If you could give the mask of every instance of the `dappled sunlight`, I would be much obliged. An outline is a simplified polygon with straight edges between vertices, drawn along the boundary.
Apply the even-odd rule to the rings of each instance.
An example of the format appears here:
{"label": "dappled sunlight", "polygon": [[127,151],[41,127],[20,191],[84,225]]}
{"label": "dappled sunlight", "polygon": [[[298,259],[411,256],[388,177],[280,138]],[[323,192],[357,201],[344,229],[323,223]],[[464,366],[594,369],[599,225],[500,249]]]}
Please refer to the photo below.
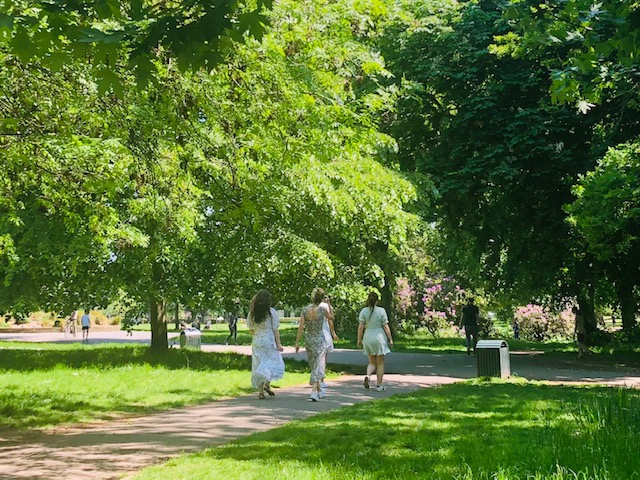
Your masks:
{"label": "dappled sunlight", "polygon": [[[580,401],[608,396],[612,389],[587,389],[529,384],[489,383],[444,386],[323,414],[206,451],[198,460],[214,476],[239,463],[250,476],[258,473],[251,465],[268,460],[268,464],[294,466],[299,478],[323,478],[328,467],[334,478],[412,478],[416,475],[431,472],[431,478],[493,478],[497,471],[506,478],[546,478],[558,469],[600,471],[602,467],[598,460],[593,461],[588,450],[575,443],[575,416]],[[623,460],[616,468],[627,471]],[[165,467],[162,473],[172,475]],[[638,400],[638,393],[630,393]]]}

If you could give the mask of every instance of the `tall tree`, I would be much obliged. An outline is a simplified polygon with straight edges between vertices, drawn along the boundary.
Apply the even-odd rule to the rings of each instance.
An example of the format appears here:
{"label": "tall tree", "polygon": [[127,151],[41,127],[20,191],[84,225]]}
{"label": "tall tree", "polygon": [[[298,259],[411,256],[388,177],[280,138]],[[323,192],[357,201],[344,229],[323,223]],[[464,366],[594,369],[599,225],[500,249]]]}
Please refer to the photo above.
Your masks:
{"label": "tall tree", "polygon": [[576,199],[568,209],[571,214],[571,219],[579,232],[583,234],[590,250],[604,265],[607,276],[613,281],[621,306],[623,328],[630,331],[636,324],[637,303],[635,290],[640,283],[640,146],[636,143],[611,149],[594,170],[583,176],[575,189]]}
{"label": "tall tree", "polygon": [[158,51],[175,59],[178,66],[183,71],[214,67],[236,43],[244,41],[247,33],[260,38],[264,32],[268,19],[263,13],[272,6],[272,0],[223,0],[214,2],[203,0],[191,0],[180,2],[161,2],[153,0],[137,0],[133,1],[105,0],[94,2],[23,0],[1,0],[0,5],[0,45],[4,45],[23,62],[39,61],[48,68],[57,70],[80,59],[91,58],[97,69],[98,88],[103,92],[112,89],[122,93],[123,77],[118,74],[117,63],[123,54],[126,58],[126,63],[134,72],[138,82],[143,85],[156,77]]}
{"label": "tall tree", "polygon": [[577,295],[576,260],[563,206],[572,200],[571,187],[578,175],[590,169],[595,162],[592,146],[594,117],[577,116],[571,108],[551,104],[548,94],[549,79],[546,67],[539,60],[499,54],[494,46],[496,38],[507,37],[513,32],[495,1],[445,2],[415,4],[407,9],[413,14],[390,28],[382,39],[383,53],[402,90],[396,113],[388,127],[390,133],[398,139],[402,166],[431,175],[438,192],[438,225],[444,236],[444,252],[450,267],[459,272],[476,286],[484,285],[491,291],[520,300],[546,295]]}
{"label": "tall tree", "polygon": [[[346,1],[324,6],[311,2],[284,2],[273,13],[274,30],[262,40],[237,46],[228,62],[214,70],[183,74],[174,68],[170,56],[158,56],[156,81],[141,92],[123,70],[119,77],[126,80],[121,96],[101,95],[91,74],[93,66],[76,63],[56,73],[38,65],[24,66],[11,55],[2,58],[6,63],[35,76],[29,88],[18,85],[2,116],[14,119],[0,137],[12,163],[4,185],[22,181],[24,161],[41,164],[40,156],[49,155],[51,166],[27,177],[3,207],[13,221],[2,225],[2,271],[7,291],[5,309],[28,297],[16,287],[23,278],[37,286],[28,296],[31,305],[59,305],[64,301],[58,290],[43,297],[44,281],[55,282],[80,295],[94,289],[101,295],[97,302],[119,290],[148,303],[152,314],[152,347],[166,349],[166,304],[171,301],[206,305],[252,294],[259,286],[273,286],[278,299],[299,304],[314,285],[375,280],[379,271],[376,245],[383,243],[393,255],[417,226],[418,220],[402,208],[415,197],[411,184],[375,160],[394,148],[393,140],[377,131],[374,111],[385,99],[375,88],[355,94],[354,86],[367,74],[372,85],[384,70],[375,53],[354,40],[351,22],[334,23],[347,12],[364,17],[370,14]],[[67,243],[78,248],[66,257],[30,256],[27,236],[62,250]],[[67,170],[77,171],[73,190],[60,189],[48,209],[40,209],[50,189],[65,180]],[[46,107],[34,132],[27,132],[30,120],[19,112],[39,109],[42,102]],[[78,236],[66,217],[86,220],[87,235]],[[40,213],[43,221],[33,224],[29,216],[32,210]],[[60,86],[61,94],[47,90],[47,82]],[[70,198],[83,199],[84,212]],[[47,278],[37,275],[44,269],[51,273]]]}
{"label": "tall tree", "polygon": [[[599,144],[597,157],[603,157],[608,148],[615,147],[621,157],[631,155],[629,147],[618,148],[618,144],[636,143],[640,133],[640,112],[638,100],[638,42],[640,10],[636,1],[606,1],[595,3],[578,0],[568,2],[519,0],[511,2],[505,10],[505,16],[514,27],[512,36],[498,39],[497,43],[513,56],[526,56],[539,59],[549,72],[551,97],[554,102],[575,105],[581,113],[599,119],[594,135],[594,145]],[[635,275],[625,269],[635,264],[632,252],[626,261],[617,245],[617,236],[610,239],[610,249],[603,248],[603,244],[595,240],[587,225],[592,222],[598,223],[595,216],[588,220],[590,199],[597,198],[601,186],[617,175],[624,179],[626,167],[612,160],[618,154],[608,153],[599,166],[580,183],[588,186],[585,197],[577,199],[574,206],[580,213],[573,219],[578,229],[576,237],[585,237],[587,254],[599,269],[606,271],[606,277],[614,284],[625,315],[627,329],[633,322],[634,313],[632,293]],[[604,252],[617,250],[615,262]],[[610,205],[612,200],[602,197],[603,206]],[[615,230],[622,227],[614,220]],[[584,191],[578,186],[576,193]],[[548,55],[549,50],[556,54]]]}
{"label": "tall tree", "polygon": [[[637,39],[640,32],[640,7],[637,2],[629,0],[605,0],[595,3],[588,0],[512,0],[505,4],[505,16],[514,27],[514,33],[510,38],[501,40],[517,45],[516,54],[537,55],[550,49],[561,53],[555,56],[547,56],[546,65],[550,70],[552,81],[550,90],[554,101],[573,103],[583,112],[610,99],[609,91],[613,88],[635,98],[638,84],[637,60],[640,49]],[[623,102],[618,102],[618,108],[625,108]]]}

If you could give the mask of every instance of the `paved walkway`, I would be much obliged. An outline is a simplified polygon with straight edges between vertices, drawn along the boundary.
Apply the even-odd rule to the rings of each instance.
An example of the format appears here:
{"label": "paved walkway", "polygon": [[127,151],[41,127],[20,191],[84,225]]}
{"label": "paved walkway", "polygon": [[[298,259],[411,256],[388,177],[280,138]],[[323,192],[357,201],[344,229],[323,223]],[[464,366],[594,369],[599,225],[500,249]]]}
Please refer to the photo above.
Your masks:
{"label": "paved walkway", "polygon": [[[48,431],[0,435],[0,479],[106,479],[115,478],[187,452],[193,452],[221,444],[250,433],[270,429],[296,419],[301,419],[321,412],[431,386],[451,383],[476,376],[474,357],[454,354],[414,354],[394,353],[388,357],[385,382],[388,388],[384,393],[363,389],[361,376],[346,375],[331,382],[327,397],[319,402],[308,402],[310,390],[308,385],[278,389],[275,397],[261,401],[254,395],[219,401],[210,404],[180,409],[152,415]],[[636,387],[640,387],[640,377],[637,372],[628,372],[587,369],[575,369],[575,365],[548,364],[538,355],[512,353],[511,358],[512,373],[526,378],[570,383],[583,382]],[[92,342],[120,341],[148,343],[148,333],[134,331],[135,337],[126,337],[123,332],[104,332],[93,337]],[[332,363],[366,365],[366,359],[359,351],[339,350],[329,355]],[[23,335],[25,341],[64,341],[63,335],[54,333],[41,337],[36,334],[0,334],[0,339],[17,339],[16,335]],[[203,349],[209,351],[235,351],[246,354],[250,353],[250,347],[204,345]],[[304,358],[304,353],[295,354],[292,349],[286,349],[285,356],[293,358]]]}

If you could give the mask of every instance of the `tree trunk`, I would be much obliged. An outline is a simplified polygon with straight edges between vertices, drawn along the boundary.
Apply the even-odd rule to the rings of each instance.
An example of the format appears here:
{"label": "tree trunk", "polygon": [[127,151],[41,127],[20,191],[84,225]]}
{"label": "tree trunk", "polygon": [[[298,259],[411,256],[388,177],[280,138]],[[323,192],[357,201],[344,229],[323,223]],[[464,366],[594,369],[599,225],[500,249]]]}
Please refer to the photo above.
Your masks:
{"label": "tree trunk", "polygon": [[390,329],[394,335],[398,330],[397,319],[394,313],[393,304],[393,282],[394,280],[393,273],[388,272],[385,268],[384,275],[384,285],[381,289],[382,299],[382,304],[387,312],[389,321]]}
{"label": "tree trunk", "polygon": [[176,301],[175,306],[175,313],[174,317],[175,325],[175,330],[179,330],[180,329],[179,314],[179,303],[180,302]]}
{"label": "tree trunk", "polygon": [[166,300],[163,298],[152,298],[150,301],[150,315],[151,337],[151,349],[155,351],[166,351],[168,347]]}
{"label": "tree trunk", "polygon": [[636,323],[635,319],[637,307],[636,301],[634,295],[634,286],[632,282],[626,278],[623,278],[616,283],[616,292],[621,309],[622,325],[623,330],[627,331],[627,332],[632,330]]}
{"label": "tree trunk", "polygon": [[581,313],[584,318],[587,337],[597,330],[597,322],[595,314],[594,297],[595,299],[595,291],[594,286],[590,285],[587,292],[583,292],[583,294],[578,297],[578,305]]}

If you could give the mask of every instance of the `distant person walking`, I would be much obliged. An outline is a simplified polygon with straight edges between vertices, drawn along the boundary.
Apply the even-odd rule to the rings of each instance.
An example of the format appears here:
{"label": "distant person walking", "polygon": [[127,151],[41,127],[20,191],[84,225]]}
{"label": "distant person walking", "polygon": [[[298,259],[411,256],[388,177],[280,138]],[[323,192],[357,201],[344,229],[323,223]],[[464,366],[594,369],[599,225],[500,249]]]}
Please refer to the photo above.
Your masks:
{"label": "distant person walking", "polygon": [[84,343],[88,343],[89,335],[90,323],[90,311],[89,309],[85,309],[85,313],[84,314],[81,318],[82,336],[83,340],[82,340]]}
{"label": "distant person walking", "polygon": [[514,339],[520,339],[520,328],[519,324],[517,320],[514,320],[512,328],[513,328],[513,333]]}
{"label": "distant person walking", "polygon": [[582,358],[586,354],[591,353],[586,344],[587,335],[587,331],[585,322],[585,318],[577,306],[572,307],[572,312],[575,316],[575,331],[576,343],[578,350],[578,358]]}
{"label": "distant person walking", "polygon": [[304,332],[305,344],[305,348],[311,373],[309,382],[312,387],[312,392],[310,398],[313,401],[317,401],[325,396],[326,392],[321,383],[326,374],[326,357],[329,344],[326,339],[323,327],[325,322],[329,321],[333,322],[333,316],[327,307],[321,305],[324,298],[324,291],[320,288],[315,288],[312,293],[312,303],[303,309],[301,315],[296,338],[295,349],[296,353],[299,351],[301,338]]}
{"label": "distant person walking", "polygon": [[252,373],[251,378],[253,387],[258,389],[258,399],[265,399],[265,392],[271,396],[276,395],[271,388],[271,382],[280,379],[284,376],[285,367],[281,353],[283,349],[279,334],[279,318],[276,310],[271,307],[271,294],[263,288],[251,300],[247,323],[249,330],[252,335]]}
{"label": "distant person walking", "polygon": [[238,318],[235,312],[230,312],[228,319],[229,334],[224,344],[228,345],[230,340],[233,338],[236,345],[237,345],[237,322]]}
{"label": "distant person walking", "polygon": [[388,323],[388,317],[385,309],[377,306],[379,298],[377,293],[371,292],[368,296],[366,307],[362,309],[359,315],[359,324],[357,340],[357,345],[363,347],[364,352],[368,357],[368,362],[366,375],[364,381],[365,388],[370,389],[370,376],[375,372],[377,377],[377,383],[376,390],[381,391],[385,390],[383,383],[385,355],[391,352],[389,346],[393,346],[393,341],[390,329]]}
{"label": "distant person walking", "polygon": [[467,303],[462,310],[461,325],[464,326],[466,341],[467,354],[470,355],[472,351],[475,353],[475,349],[478,339],[479,326],[478,322],[479,318],[479,309],[474,303],[474,297],[469,297]]}

